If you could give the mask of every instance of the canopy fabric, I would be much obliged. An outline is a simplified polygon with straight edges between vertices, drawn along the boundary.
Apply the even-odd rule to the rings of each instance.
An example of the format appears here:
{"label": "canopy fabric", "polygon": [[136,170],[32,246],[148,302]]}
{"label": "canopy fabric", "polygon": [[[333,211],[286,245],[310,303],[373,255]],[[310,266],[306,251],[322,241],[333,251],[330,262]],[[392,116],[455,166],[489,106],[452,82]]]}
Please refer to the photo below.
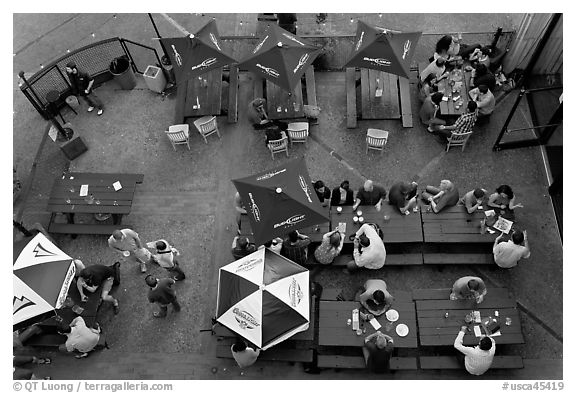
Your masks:
{"label": "canopy fabric", "polygon": [[345,67],[356,67],[373,69],[397,75],[402,77],[409,78],[410,74],[410,67],[415,51],[417,43],[423,32],[393,32],[382,27],[369,25],[361,21],[358,21],[355,41],[356,43]]}
{"label": "canopy fabric", "polygon": [[247,256],[220,268],[218,284],[217,309],[216,313],[217,321],[243,337],[259,348],[266,349],[288,338],[297,333],[308,329],[310,314],[309,274],[308,270],[284,257],[265,248],[262,248]]}
{"label": "canopy fabric", "polygon": [[239,66],[245,68],[277,85],[286,90],[293,91],[306,70],[320,53],[321,49],[311,44],[305,40],[281,28],[275,24],[270,24],[263,33],[261,38],[251,53],[245,59],[240,62]]}
{"label": "canopy fabric", "polygon": [[18,325],[30,319],[59,308],[63,305],[75,273],[75,266],[72,259],[46,238],[42,233],[38,233],[35,237],[26,239],[14,244],[13,267],[13,325]]}
{"label": "canopy fabric", "polygon": [[241,197],[242,201],[246,208],[257,245],[279,236],[283,236],[294,230],[321,223],[329,220],[314,190],[303,158],[290,161],[282,166],[243,178],[232,180]]}
{"label": "canopy fabric", "polygon": [[237,61],[223,51],[217,28],[216,23],[213,19],[203,27],[196,33],[186,37],[168,38],[162,38],[161,40],[171,60],[177,84],[183,82],[217,68],[236,62]]}

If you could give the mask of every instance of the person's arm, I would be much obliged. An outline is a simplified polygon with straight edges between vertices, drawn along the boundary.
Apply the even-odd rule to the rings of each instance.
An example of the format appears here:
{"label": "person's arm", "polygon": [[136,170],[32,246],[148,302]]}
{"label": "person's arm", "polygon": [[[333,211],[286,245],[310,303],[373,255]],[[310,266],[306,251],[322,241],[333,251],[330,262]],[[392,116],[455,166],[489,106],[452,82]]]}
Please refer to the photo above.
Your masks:
{"label": "person's arm", "polygon": [[122,254],[124,251],[115,245],[115,240],[111,240],[114,238],[110,237],[112,238],[109,238],[108,243],[109,247],[114,250]]}
{"label": "person's arm", "polygon": [[454,348],[461,352],[462,354],[467,355],[472,355],[473,353],[473,348],[467,347],[463,345],[463,339],[467,328],[466,326],[462,326],[455,340],[454,344]]}
{"label": "person's arm", "polygon": [[87,87],[85,91],[86,94],[89,94],[91,91],[94,81],[93,77],[92,79],[91,77]]}
{"label": "person's arm", "polygon": [[80,295],[81,301],[85,301],[87,300],[87,296],[84,294],[83,290],[85,285],[86,285],[84,280],[83,278],[79,276],[77,279],[77,288]]}
{"label": "person's arm", "polygon": [[357,238],[355,238],[354,243],[354,249],[353,254],[354,260],[357,266],[361,267],[364,266],[365,262],[363,260],[362,255],[359,250],[359,239]]}
{"label": "person's arm", "polygon": [[81,316],[78,316],[72,320],[69,325],[70,327],[81,326],[86,326],[85,323],[85,322]]}
{"label": "person's arm", "polygon": [[238,236],[235,236],[232,243],[232,249],[235,249],[237,244]]}
{"label": "person's arm", "polygon": [[471,198],[467,197],[465,197],[465,205],[468,213],[471,214],[477,210],[481,203],[480,199],[476,201],[476,204],[472,205],[472,203]]}
{"label": "person's arm", "polygon": [[520,207],[520,208],[524,207],[522,203],[515,204],[516,197],[514,196],[510,201],[508,205],[508,207],[510,210],[514,210],[516,208]]}
{"label": "person's arm", "polygon": [[469,94],[468,92],[470,98],[474,101],[475,101],[478,96],[478,92],[479,92],[478,88],[475,88],[471,90],[470,89]]}
{"label": "person's arm", "polygon": [[500,205],[495,203],[495,202],[498,197],[498,193],[494,193],[490,195],[490,196],[487,204],[492,207],[497,208],[505,208],[505,205]]}
{"label": "person's arm", "polygon": [[341,237],[340,243],[337,250],[339,255],[341,251],[342,251],[344,243],[344,234],[341,234],[340,239]]}
{"label": "person's arm", "polygon": [[524,246],[526,249],[526,251],[524,255],[524,258],[526,258],[530,257],[531,253],[530,248],[528,241],[527,231],[525,230],[523,231],[524,237]]}
{"label": "person's arm", "polygon": [[361,200],[358,196],[358,195],[357,193],[356,198],[354,204],[352,208],[355,211],[357,209],[361,202]]}
{"label": "person's arm", "polygon": [[493,253],[496,253],[497,249],[497,245],[498,245],[500,240],[503,236],[503,233],[501,233],[495,240],[493,246]]}
{"label": "person's arm", "polygon": [[363,224],[357,231],[354,238],[359,239],[360,236],[365,233],[366,229],[365,225],[367,225],[368,224]]}

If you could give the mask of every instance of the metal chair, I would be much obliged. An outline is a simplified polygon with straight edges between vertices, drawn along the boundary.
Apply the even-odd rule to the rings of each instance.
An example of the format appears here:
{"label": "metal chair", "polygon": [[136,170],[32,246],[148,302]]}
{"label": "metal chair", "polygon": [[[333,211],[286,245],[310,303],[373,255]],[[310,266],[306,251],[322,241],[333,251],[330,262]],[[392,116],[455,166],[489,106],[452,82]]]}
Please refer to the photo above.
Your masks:
{"label": "metal chair", "polygon": [[462,151],[464,151],[466,145],[469,138],[472,134],[474,132],[470,131],[469,132],[461,133],[452,133],[450,137],[448,138],[448,142],[446,148],[446,152],[448,152],[450,148],[450,147],[457,146],[462,146]]}
{"label": "metal chair", "polygon": [[309,132],[309,122],[295,122],[288,124],[287,132],[289,137],[291,148],[293,145],[293,143],[306,143],[308,138]]}
{"label": "metal chair", "polygon": [[370,128],[367,130],[366,143],[366,153],[368,153],[368,149],[380,150],[382,155],[384,147],[387,143],[388,137],[388,131],[377,129]]}
{"label": "metal chair", "polygon": [[206,137],[215,133],[221,138],[218,128],[216,118],[215,116],[204,116],[194,121],[194,124],[200,134],[204,139],[207,145],[207,141]]}
{"label": "metal chair", "polygon": [[277,140],[272,140],[268,142],[268,147],[271,153],[272,157],[273,161],[274,159],[274,154],[279,153],[284,151],[285,152],[287,157],[289,156],[288,151],[288,140],[287,136],[283,136],[281,139]]}
{"label": "metal chair", "polygon": [[177,125],[173,125],[169,127],[169,130],[165,132],[169,139],[175,151],[177,144],[186,144],[190,151],[189,140],[189,124],[179,124]]}

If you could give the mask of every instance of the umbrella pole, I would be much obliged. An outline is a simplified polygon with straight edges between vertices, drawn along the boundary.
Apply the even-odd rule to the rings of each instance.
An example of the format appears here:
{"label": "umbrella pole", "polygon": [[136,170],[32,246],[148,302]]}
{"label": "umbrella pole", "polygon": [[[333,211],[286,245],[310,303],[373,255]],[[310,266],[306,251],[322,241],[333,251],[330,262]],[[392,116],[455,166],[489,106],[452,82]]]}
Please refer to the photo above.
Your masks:
{"label": "umbrella pole", "polygon": [[29,231],[20,223],[14,220],[13,221],[13,226],[21,232],[24,236],[28,237],[32,237],[34,235]]}

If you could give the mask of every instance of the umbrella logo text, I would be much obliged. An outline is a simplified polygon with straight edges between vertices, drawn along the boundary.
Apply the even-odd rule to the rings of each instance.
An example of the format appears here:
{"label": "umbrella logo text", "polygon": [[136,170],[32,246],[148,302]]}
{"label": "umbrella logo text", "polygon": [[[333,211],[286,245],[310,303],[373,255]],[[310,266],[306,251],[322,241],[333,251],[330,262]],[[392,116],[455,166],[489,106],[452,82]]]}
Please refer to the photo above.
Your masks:
{"label": "umbrella logo text", "polygon": [[292,277],[292,281],[288,289],[290,301],[292,307],[296,307],[299,304],[303,297],[303,291],[302,291],[300,286],[294,277],[293,279]]}
{"label": "umbrella logo text", "polygon": [[55,256],[56,254],[51,252],[47,250],[39,243],[35,246],[33,252],[35,255],[35,257],[42,257],[51,256]]}
{"label": "umbrella logo text", "polygon": [[363,60],[366,61],[374,63],[380,66],[390,66],[391,64],[391,62],[389,60],[380,58],[372,58],[364,57]]}
{"label": "umbrella logo text", "polygon": [[265,42],[269,37],[268,34],[255,48],[253,51],[253,55],[254,54],[261,49],[261,48]]}
{"label": "umbrella logo text", "polygon": [[277,78],[279,77],[279,75],[278,71],[272,68],[263,66],[261,64],[257,63],[256,66],[261,69],[270,76]]}
{"label": "umbrella logo text", "polygon": [[310,191],[308,185],[306,181],[302,175],[299,175],[299,183],[303,191],[304,191],[309,202],[312,203],[312,200],[310,195]]}
{"label": "umbrella logo text", "polygon": [[201,62],[201,63],[191,67],[191,70],[194,70],[202,67],[203,68],[209,67],[217,62],[217,59],[215,58],[208,58]]}
{"label": "umbrella logo text", "polygon": [[249,313],[245,311],[243,311],[238,308],[234,308],[233,313],[235,314],[235,318],[238,323],[240,328],[243,329],[253,329],[259,326],[261,326],[260,325],[256,319]]}
{"label": "umbrella logo text", "polygon": [[244,262],[238,266],[235,272],[237,273],[251,270],[259,264],[262,263],[262,258],[258,258],[256,259],[248,259],[250,260]]}
{"label": "umbrella logo text", "polygon": [[255,221],[259,222],[260,220],[260,212],[258,207],[254,200],[253,195],[252,193],[249,193],[251,209],[251,211],[255,220]]}
{"label": "umbrella logo text", "polygon": [[286,168],[277,171],[271,172],[270,172],[256,178],[256,181],[259,181],[269,179],[279,174],[286,172]]}
{"label": "umbrella logo text", "polygon": [[296,224],[305,220],[306,216],[302,214],[303,215],[294,215],[283,221],[279,223],[274,224],[273,228],[275,229],[282,226],[287,227],[292,226]]}
{"label": "umbrella logo text", "polygon": [[364,31],[362,31],[359,39],[356,45],[356,51],[358,51],[363,41]]}
{"label": "umbrella logo text", "polygon": [[13,298],[13,314],[15,314],[22,309],[26,307],[36,305],[34,302],[24,296],[23,296],[19,298],[15,296]]}
{"label": "umbrella logo text", "polygon": [[57,308],[64,303],[65,299],[67,295],[68,289],[73,278],[75,274],[76,269],[74,264],[72,264],[70,269],[69,270],[66,278],[62,286],[63,289],[60,294],[57,303]]}
{"label": "umbrella logo text", "polygon": [[182,60],[181,56],[178,52],[175,47],[175,45],[171,45],[172,48],[174,53],[174,57],[178,66],[182,66]]}
{"label": "umbrella logo text", "polygon": [[286,37],[286,38],[291,40],[301,45],[301,46],[305,46],[305,44],[297,39],[293,36],[291,36],[285,33],[282,33],[282,35]]}
{"label": "umbrella logo text", "polygon": [[221,51],[221,49],[217,40],[217,39],[213,33],[210,33],[210,38],[214,45],[216,46],[219,51]]}
{"label": "umbrella logo text", "polygon": [[306,52],[305,54],[303,54],[299,60],[298,64],[297,65],[293,71],[293,73],[296,73],[306,62],[309,58],[309,56]]}
{"label": "umbrella logo text", "polygon": [[404,44],[402,59],[406,59],[405,58],[409,51],[411,46],[411,42],[410,40],[406,40]]}

